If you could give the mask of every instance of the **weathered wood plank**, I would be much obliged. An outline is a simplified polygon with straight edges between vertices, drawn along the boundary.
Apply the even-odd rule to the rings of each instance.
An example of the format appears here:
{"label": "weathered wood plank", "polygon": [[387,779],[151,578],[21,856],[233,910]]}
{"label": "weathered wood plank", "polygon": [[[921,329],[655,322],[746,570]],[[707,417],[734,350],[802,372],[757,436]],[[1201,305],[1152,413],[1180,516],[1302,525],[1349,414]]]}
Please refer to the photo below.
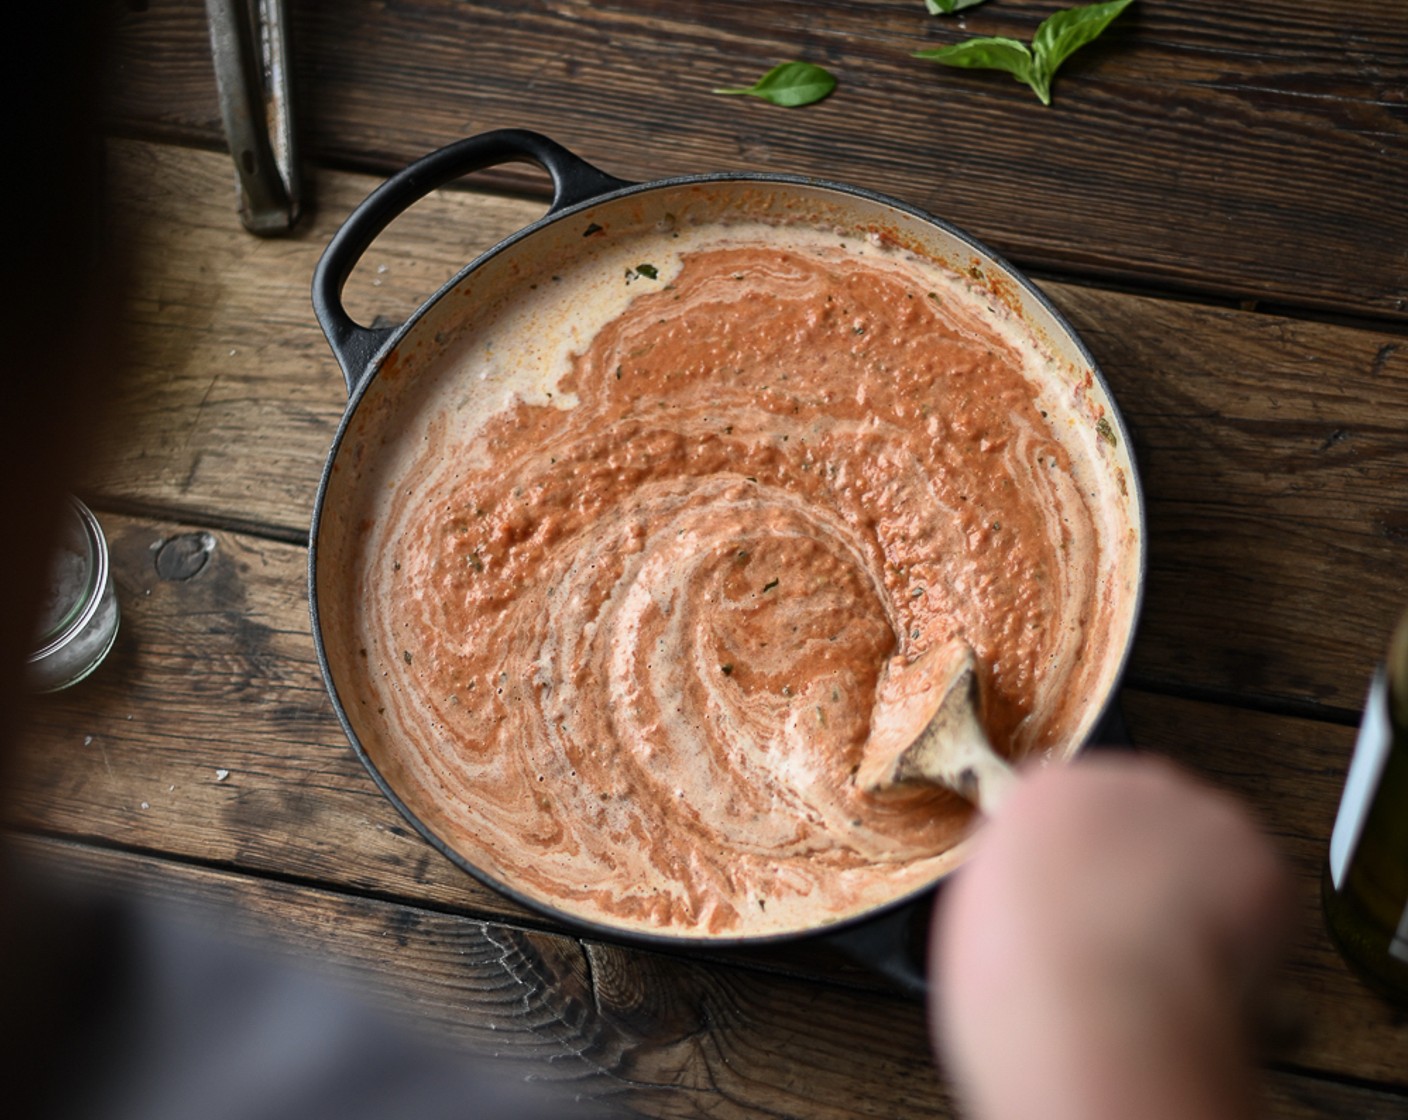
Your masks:
{"label": "weathered wood plank", "polygon": [[909,1001],[448,915],[434,911],[50,842],[28,842],[21,850],[50,870],[102,890],[128,892],[178,907],[208,940],[209,955],[218,966],[231,944],[265,951],[271,968],[332,973],[365,1001],[368,1016],[388,1008],[402,1024],[426,1033],[436,1045],[489,1064],[505,1077],[540,1082],[571,1098],[607,1103],[613,1115],[652,1117],[794,1117],[820,1120],[888,1116],[945,1117],[953,1115],[929,1051],[923,1008]]}
{"label": "weathered wood plank", "polygon": [[[1408,344],[1398,335],[1142,297],[1065,284],[1044,287],[1091,345],[1132,425],[1150,502],[1151,571],[1146,622],[1133,666],[1138,677],[1161,686],[1186,686],[1352,709],[1362,701],[1363,682],[1408,594]],[[113,165],[118,208],[132,222],[131,359],[99,442],[87,489],[111,505],[268,528],[294,539],[306,531],[318,478],[346,397],[343,384],[309,309],[307,282],[326,238],[374,180],[341,174],[322,174],[323,211],[290,241],[264,241],[246,236],[228,204],[229,173],[221,156],[153,145],[114,144]],[[348,306],[366,323],[379,315],[398,322],[478,251],[540,214],[540,204],[482,194],[440,193],[411,211],[374,245],[349,287]]]}
{"label": "weathered wood plank", "polygon": [[[409,901],[468,915],[544,924],[461,873],[422,841],[379,795],[344,741],[317,676],[303,597],[304,549],[226,532],[186,541],[185,555],[205,555],[204,566],[163,562],[161,545],[183,533],[180,526],[106,515],[124,618],[119,644],[97,674],[73,690],[38,700],[10,782],[9,818],[20,829],[77,837]],[[1353,736],[1351,728],[1127,691],[1124,704],[1136,743],[1190,764],[1247,798],[1282,842],[1300,886],[1304,926],[1289,973],[1288,988],[1303,1006],[1308,1035],[1289,1060],[1316,1069],[1408,1087],[1408,1018],[1395,1016],[1351,978],[1323,935],[1317,908],[1319,870]],[[758,964],[834,978],[840,966],[834,950],[756,955]]]}
{"label": "weathered wood plank", "polygon": [[[326,177],[322,214],[289,239],[258,239],[245,234],[231,205],[234,180],[223,156],[165,147],[119,143],[112,146],[112,190],[130,288],[126,295],[130,371],[113,394],[111,421],[100,435],[91,475],[107,494],[202,515],[263,524],[296,534],[307,531],[317,482],[346,398],[346,388],[312,312],[309,292],[313,268],[333,229],[374,184],[368,178]],[[368,324],[379,316],[401,320],[476,253],[539,214],[542,206],[487,196],[436,197],[415,208],[375,245],[348,285],[347,308]]]}
{"label": "weathered wood plank", "polygon": [[[189,919],[220,927],[224,939],[266,952],[272,968],[328,969],[365,1001],[368,1016],[389,1009],[397,1019],[454,1051],[491,1062],[507,1077],[531,1079],[583,1100],[608,1104],[615,1114],[657,1117],[822,1117],[953,1116],[950,1099],[932,1057],[920,1006],[825,985],[464,918],[412,907],[49,841],[27,841],[21,852],[54,873],[178,906]],[[1399,1094],[1277,1070],[1266,1077],[1266,1116],[1291,1120],[1357,1116],[1376,1119],[1408,1116],[1408,1100]]]}
{"label": "weathered wood plank", "polygon": [[1145,617],[1132,668],[1137,677],[1151,683],[1195,685],[1215,691],[1358,709],[1371,666],[1382,657],[1389,630],[1408,603],[1408,340],[1268,316],[1116,297],[1081,288],[1062,287],[1051,292],[1103,364],[1132,429],[1148,504],[1150,566]]}
{"label": "weathered wood plank", "polygon": [[[1188,0],[1137,6],[1062,70],[1051,110],[1005,75],[956,71],[911,58],[912,51],[980,33],[1028,37],[1053,5],[984,6],[960,21],[929,18],[920,4],[856,0],[817,7],[793,0],[763,5],[743,0],[685,5],[633,0],[604,4],[565,0],[526,6],[501,0],[412,0],[401,3],[293,4],[304,137],[320,161],[386,170],[460,136],[502,125],[544,130],[613,173],[633,179],[740,167],[820,175],[892,193],[965,227],[1025,264],[1198,291],[1402,317],[1408,314],[1408,266],[1398,249],[1408,238],[1408,102],[1408,9],[1370,2],[1291,7],[1269,0],[1211,7]],[[214,145],[223,144],[200,0],[166,0],[125,14],[114,46],[116,73],[106,115],[115,129]],[[799,56],[829,65],[842,83],[830,100],[796,113],[710,94],[715,87],[745,84],[774,63]]]}

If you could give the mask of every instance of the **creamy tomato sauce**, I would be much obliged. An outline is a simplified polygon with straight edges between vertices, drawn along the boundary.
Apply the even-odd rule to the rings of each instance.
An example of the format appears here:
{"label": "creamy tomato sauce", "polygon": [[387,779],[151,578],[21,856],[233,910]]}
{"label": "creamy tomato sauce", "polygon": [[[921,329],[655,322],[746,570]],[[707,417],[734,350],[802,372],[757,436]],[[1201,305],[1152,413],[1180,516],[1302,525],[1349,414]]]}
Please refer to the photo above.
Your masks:
{"label": "creamy tomato sauce", "polygon": [[443,820],[430,821],[470,860],[522,893],[586,919],[632,930],[732,938],[815,927],[890,900],[931,881],[971,822],[967,805],[932,788],[868,795],[855,782],[883,667],[961,635],[978,654],[989,736],[1014,758],[1045,751],[1071,734],[1096,590],[1098,533],[1071,459],[1034,386],[1047,358],[1009,316],[960,277],[891,247],[804,230],[782,243],[774,230],[662,231],[596,263],[591,299],[569,305],[555,277],[446,352],[456,371],[392,472],[357,566],[363,649],[376,695],[363,698],[399,739],[395,779],[436,790]]}

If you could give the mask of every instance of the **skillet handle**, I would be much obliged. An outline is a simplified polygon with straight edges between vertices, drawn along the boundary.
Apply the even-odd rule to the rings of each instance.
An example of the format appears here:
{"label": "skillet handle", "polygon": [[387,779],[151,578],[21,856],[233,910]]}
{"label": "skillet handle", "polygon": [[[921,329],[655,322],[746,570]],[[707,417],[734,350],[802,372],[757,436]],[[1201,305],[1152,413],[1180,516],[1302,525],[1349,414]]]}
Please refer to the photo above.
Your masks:
{"label": "skillet handle", "polygon": [[320,260],[313,277],[312,300],[315,313],[344,374],[350,393],[366,377],[374,360],[398,328],[367,328],[353,321],[341,300],[348,276],[376,237],[398,216],[430,192],[472,172],[513,161],[535,162],[548,171],[554,184],[549,214],[630,184],[602,172],[547,137],[526,130],[504,129],[489,132],[458,141],[428,154],[386,180],[357,207],[334,235]]}
{"label": "skillet handle", "polygon": [[886,977],[906,996],[921,1001],[927,998],[929,986],[925,965],[927,954],[929,921],[934,905],[935,892],[929,891],[914,899],[882,914],[837,931],[823,935],[823,939],[846,953],[862,965]]}

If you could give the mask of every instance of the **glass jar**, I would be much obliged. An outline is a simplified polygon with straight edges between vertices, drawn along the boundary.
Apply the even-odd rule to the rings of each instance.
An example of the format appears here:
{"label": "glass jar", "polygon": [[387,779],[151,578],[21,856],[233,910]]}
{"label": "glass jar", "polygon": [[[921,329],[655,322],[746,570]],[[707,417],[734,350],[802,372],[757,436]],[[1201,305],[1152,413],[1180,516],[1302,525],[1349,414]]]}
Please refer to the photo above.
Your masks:
{"label": "glass jar", "polygon": [[35,649],[28,658],[27,680],[32,691],[53,692],[74,684],[88,676],[106,656],[116,639],[120,613],[111,578],[107,545],[101,529],[92,512],[76,498],[70,498],[62,522],[41,609]]}

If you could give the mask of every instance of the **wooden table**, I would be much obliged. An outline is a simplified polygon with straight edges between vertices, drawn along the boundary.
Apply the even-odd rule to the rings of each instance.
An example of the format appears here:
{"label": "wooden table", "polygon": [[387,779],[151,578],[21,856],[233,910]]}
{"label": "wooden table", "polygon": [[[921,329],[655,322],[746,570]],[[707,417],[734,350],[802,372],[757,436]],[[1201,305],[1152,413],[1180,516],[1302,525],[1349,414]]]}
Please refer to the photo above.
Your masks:
{"label": "wooden table", "polygon": [[[971,33],[1027,36],[1053,5],[996,0],[957,22],[928,17],[920,0],[817,3],[449,0],[293,2],[298,104],[315,206],[289,239],[256,240],[238,223],[200,0],[149,0],[120,14],[105,114],[113,199],[131,251],[130,359],[82,491],[110,537],[124,619],[117,647],[93,679],[35,705],[9,815],[25,846],[50,859],[200,906],[232,903],[266,931],[347,963],[446,1035],[641,1116],[948,1116],[952,1109],[929,1052],[921,1008],[826,949],[685,958],[580,938],[482,888],[423,843],[376,790],[341,734],[315,664],[305,597],[306,533],[320,470],[345,401],[344,385],[308,307],[310,271],[333,230],[383,174],[448,141],[499,125],[540,129],[624,179],[731,168],[817,174],[893,194],[966,228],[1032,274],[1097,355],[1132,428],[1150,509],[1147,607],[1121,701],[1137,745],[1176,758],[1250,800],[1283,847],[1299,879],[1304,920],[1286,979],[1303,1012],[1303,1034],[1267,1057],[1269,1110],[1276,1116],[1408,1116],[1408,1018],[1367,993],[1328,945],[1318,916],[1318,876],[1366,685],[1408,591],[1408,7],[1365,0],[1319,5],[1142,0],[1060,72],[1051,109],[1005,75],[940,69],[908,55]],[[396,323],[478,250],[541,213],[546,182],[516,168],[428,198],[374,245],[348,292],[354,315]],[[827,64],[841,84],[829,101],[795,111],[711,94],[793,57]]]}

